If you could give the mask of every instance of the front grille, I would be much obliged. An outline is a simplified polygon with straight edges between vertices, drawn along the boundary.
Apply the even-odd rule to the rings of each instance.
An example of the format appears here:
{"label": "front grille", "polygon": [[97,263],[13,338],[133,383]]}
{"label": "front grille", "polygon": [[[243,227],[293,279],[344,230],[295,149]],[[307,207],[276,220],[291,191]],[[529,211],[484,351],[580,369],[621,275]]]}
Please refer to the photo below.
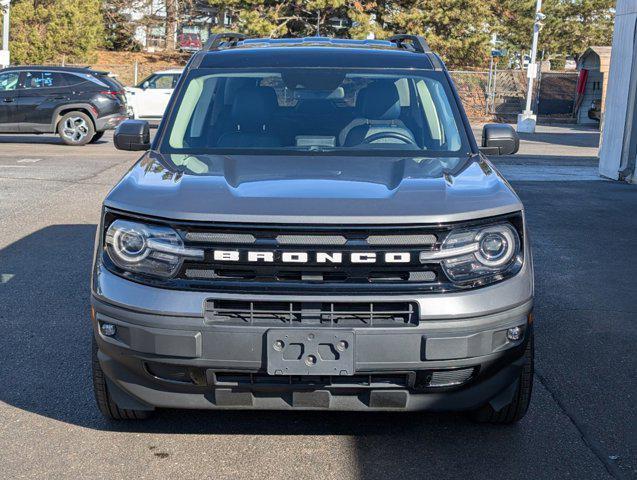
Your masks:
{"label": "front grille", "polygon": [[409,384],[409,374],[372,374],[347,376],[273,376],[262,373],[237,373],[231,372],[227,373],[215,372],[214,377],[214,385],[226,387],[241,387],[280,386],[305,387],[312,388],[323,387],[346,388],[406,388]]}
{"label": "front grille", "polygon": [[206,302],[205,309],[205,318],[207,323],[235,324],[240,325],[293,326],[332,327],[408,327],[418,325],[419,320],[417,304],[409,302],[287,302],[265,301],[248,301],[211,299]]}
{"label": "front grille", "polygon": [[[412,291],[416,284],[430,288],[444,279],[439,264],[422,265],[418,257],[421,251],[438,248],[449,228],[401,227],[275,227],[230,225],[207,228],[185,227],[179,230],[187,246],[205,250],[204,261],[186,261],[177,278],[189,282],[189,286],[195,288],[215,287],[220,290],[224,289],[244,292],[268,290],[272,294],[276,288],[287,293],[293,290],[317,291],[329,285],[336,284],[355,289],[403,285]],[[374,256],[374,261],[354,262],[352,255]],[[249,254],[270,255],[269,259],[250,260]],[[404,257],[408,261],[395,261]]]}

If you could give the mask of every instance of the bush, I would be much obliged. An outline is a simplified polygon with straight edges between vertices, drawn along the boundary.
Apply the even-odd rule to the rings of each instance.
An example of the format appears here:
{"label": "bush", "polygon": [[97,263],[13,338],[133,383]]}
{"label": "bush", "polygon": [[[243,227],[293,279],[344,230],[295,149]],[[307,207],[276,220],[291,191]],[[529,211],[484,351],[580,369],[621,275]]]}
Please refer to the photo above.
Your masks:
{"label": "bush", "polygon": [[94,59],[96,50],[103,40],[103,25],[100,7],[100,0],[56,0],[50,1],[18,0],[12,4],[11,16],[10,45],[12,63],[20,64],[34,64],[52,62],[60,62],[63,58],[70,63],[80,63],[89,62]]}

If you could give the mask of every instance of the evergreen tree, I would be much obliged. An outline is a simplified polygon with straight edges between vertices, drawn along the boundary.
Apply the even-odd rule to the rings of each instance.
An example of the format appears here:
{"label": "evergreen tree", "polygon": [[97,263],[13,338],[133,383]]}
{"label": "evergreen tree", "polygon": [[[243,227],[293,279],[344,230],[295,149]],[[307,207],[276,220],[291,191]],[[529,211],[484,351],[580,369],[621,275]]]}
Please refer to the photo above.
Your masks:
{"label": "evergreen tree", "polygon": [[389,1],[382,6],[381,22],[385,25],[386,33],[409,33],[423,35],[433,49],[451,66],[477,66],[487,64],[489,52],[490,25],[494,23],[491,10],[488,2],[477,0],[404,0],[399,2]]}
{"label": "evergreen tree", "polygon": [[[538,49],[545,52],[546,59],[562,59],[566,56],[578,56],[588,47],[594,45],[611,45],[612,39],[615,0],[544,0],[542,11],[546,16],[540,36]],[[497,22],[494,26],[505,46],[511,52],[528,53],[531,47],[533,25],[535,16],[535,0],[501,0],[493,3],[493,10]]]}
{"label": "evergreen tree", "polygon": [[566,55],[578,56],[588,47],[594,45],[611,45],[614,20],[614,12],[615,0],[547,0],[543,12],[547,15],[540,39],[540,49],[544,50],[552,57],[562,57]]}
{"label": "evergreen tree", "polygon": [[19,0],[12,3],[11,17],[10,44],[12,62],[19,64],[34,63],[59,62],[63,57],[69,62],[87,62],[91,60],[97,47],[103,43],[104,32],[100,0],[84,0],[80,2],[73,0]]}

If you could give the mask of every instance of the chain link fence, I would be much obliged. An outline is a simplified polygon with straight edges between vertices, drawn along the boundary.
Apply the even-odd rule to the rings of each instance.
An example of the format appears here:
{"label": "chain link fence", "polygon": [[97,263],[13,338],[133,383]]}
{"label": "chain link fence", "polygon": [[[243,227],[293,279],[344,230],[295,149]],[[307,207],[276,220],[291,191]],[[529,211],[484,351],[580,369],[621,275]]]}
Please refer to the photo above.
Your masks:
{"label": "chain link fence", "polygon": [[493,97],[489,103],[488,95],[489,71],[450,71],[450,72],[469,117],[473,118],[494,116],[510,116],[521,112],[524,108],[527,88],[525,72],[520,70],[500,70],[494,76]]}

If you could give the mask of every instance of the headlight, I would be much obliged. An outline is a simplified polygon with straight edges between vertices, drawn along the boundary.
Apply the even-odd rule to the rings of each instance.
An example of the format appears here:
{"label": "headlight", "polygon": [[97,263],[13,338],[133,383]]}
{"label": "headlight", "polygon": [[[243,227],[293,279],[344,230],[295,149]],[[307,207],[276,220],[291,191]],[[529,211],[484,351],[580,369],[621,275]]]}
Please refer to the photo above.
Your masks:
{"label": "headlight", "polygon": [[203,259],[204,254],[202,250],[185,248],[181,237],[172,229],[167,227],[143,224],[120,219],[115,221],[109,226],[105,236],[105,249],[110,259],[117,267],[127,271],[163,277],[170,277],[178,271],[184,259]]}
{"label": "headlight", "polygon": [[453,281],[464,281],[473,280],[504,273],[508,270],[519,260],[521,247],[519,237],[514,227],[507,223],[451,231],[439,250],[422,252],[419,259],[424,263],[435,261],[439,261],[448,277]]}

